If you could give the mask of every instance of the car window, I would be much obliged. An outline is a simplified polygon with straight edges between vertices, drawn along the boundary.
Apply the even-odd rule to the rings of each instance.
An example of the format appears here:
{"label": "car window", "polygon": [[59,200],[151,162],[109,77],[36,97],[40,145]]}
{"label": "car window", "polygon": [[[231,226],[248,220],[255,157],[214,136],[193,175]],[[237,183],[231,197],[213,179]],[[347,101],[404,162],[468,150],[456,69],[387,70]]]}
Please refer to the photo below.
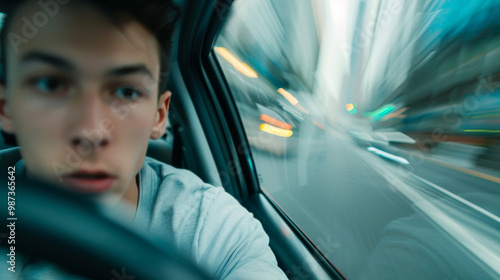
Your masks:
{"label": "car window", "polygon": [[495,1],[443,1],[239,0],[234,3],[213,49],[235,101],[259,177],[261,190],[275,202],[295,224],[348,279],[398,279],[410,277],[440,279],[494,279],[500,276],[500,93],[500,3]]}

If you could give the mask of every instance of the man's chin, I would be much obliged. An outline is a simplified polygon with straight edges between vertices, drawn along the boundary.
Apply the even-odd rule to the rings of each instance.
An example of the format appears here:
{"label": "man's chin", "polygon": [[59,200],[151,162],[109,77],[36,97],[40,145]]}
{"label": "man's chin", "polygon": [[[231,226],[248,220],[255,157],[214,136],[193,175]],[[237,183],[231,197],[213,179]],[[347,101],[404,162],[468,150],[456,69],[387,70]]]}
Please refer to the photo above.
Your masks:
{"label": "man's chin", "polygon": [[122,196],[116,194],[111,192],[106,192],[108,193],[103,193],[93,196],[97,202],[107,205],[112,206],[117,204],[122,200]]}

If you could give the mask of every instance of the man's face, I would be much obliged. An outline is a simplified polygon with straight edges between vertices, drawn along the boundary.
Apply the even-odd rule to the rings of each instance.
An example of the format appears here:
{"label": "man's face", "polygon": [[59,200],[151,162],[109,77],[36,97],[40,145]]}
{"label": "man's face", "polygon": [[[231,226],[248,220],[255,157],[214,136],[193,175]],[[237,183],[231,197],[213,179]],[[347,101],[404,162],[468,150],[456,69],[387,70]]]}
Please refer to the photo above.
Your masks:
{"label": "man's face", "polygon": [[[107,19],[93,7],[76,2],[61,6],[58,13],[49,19],[46,25],[39,27],[35,35],[20,44],[15,45],[7,38],[7,84],[0,92],[0,117],[3,130],[16,134],[29,175],[63,184],[69,187],[86,192],[116,194],[122,196],[130,186],[135,186],[135,177],[143,163],[149,138],[159,138],[164,132],[170,92],[163,94],[158,102],[157,84],[159,75],[159,46],[154,36],[135,20],[118,27]],[[29,20],[33,19],[33,15],[41,10],[36,1],[29,1],[16,12],[9,31],[21,36],[26,29],[24,17]]]}

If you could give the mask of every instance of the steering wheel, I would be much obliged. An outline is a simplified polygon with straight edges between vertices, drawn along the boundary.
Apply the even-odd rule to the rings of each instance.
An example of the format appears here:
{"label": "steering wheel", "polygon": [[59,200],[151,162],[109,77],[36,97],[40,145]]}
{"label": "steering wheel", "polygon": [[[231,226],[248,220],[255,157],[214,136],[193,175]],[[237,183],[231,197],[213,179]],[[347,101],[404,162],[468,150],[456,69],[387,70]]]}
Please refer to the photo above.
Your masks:
{"label": "steering wheel", "polygon": [[[110,279],[125,272],[128,278],[120,279],[210,279],[199,268],[176,251],[173,245],[155,240],[117,220],[119,214],[97,204],[89,195],[74,193],[63,188],[32,180],[15,181],[15,195],[10,194],[15,200],[15,205],[8,205],[8,181],[0,180],[1,191],[0,198],[0,209],[2,224],[15,222],[15,249],[16,257],[20,258],[19,253],[47,260],[64,268],[69,272],[95,279]],[[6,247],[10,252],[10,244],[5,240],[0,245]],[[4,225],[1,231],[8,230],[7,234],[11,235],[9,228]],[[12,210],[14,215],[9,215],[8,206],[13,206]]]}

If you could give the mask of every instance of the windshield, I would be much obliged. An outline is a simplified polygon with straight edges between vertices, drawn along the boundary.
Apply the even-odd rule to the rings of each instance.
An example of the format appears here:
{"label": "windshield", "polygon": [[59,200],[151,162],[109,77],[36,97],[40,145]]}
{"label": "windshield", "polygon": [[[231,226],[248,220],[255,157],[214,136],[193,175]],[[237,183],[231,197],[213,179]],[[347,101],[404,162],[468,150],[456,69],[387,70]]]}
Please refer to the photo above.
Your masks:
{"label": "windshield", "polygon": [[500,272],[500,23],[499,1],[434,1],[260,0],[240,0],[235,2],[225,25],[215,44],[214,50],[234,97],[255,163],[262,191],[280,207],[344,276],[355,279],[498,279]]}

